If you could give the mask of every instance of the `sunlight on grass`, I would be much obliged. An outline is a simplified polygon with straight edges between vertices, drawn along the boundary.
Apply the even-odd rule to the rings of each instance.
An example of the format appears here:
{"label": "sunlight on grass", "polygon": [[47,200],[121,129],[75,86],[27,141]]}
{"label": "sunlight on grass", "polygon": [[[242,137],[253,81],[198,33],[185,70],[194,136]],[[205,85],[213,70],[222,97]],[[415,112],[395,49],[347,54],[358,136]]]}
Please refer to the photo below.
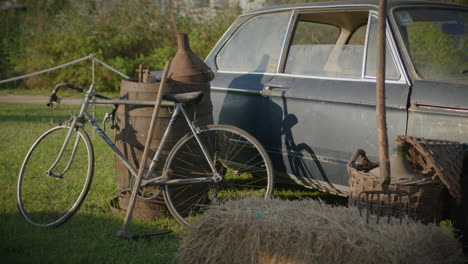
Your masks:
{"label": "sunlight on grass", "polygon": [[254,190],[245,188],[247,189],[239,189],[233,190],[231,189],[218,191],[216,197],[220,200],[230,199],[234,199],[242,197],[246,197],[255,196],[264,197],[265,195],[265,190],[267,189],[258,189]]}
{"label": "sunlight on grass", "polygon": [[225,175],[225,180],[230,181],[236,181],[249,180],[254,179],[254,176],[252,174],[248,173],[246,173],[238,174],[235,170],[227,169],[227,171]]}
{"label": "sunlight on grass", "polygon": [[[0,253],[2,257],[2,263],[137,263],[172,263],[175,258],[175,254],[180,242],[180,235],[184,233],[185,228],[179,225],[171,216],[154,221],[138,220],[132,221],[129,230],[131,234],[141,234],[154,233],[171,230],[176,233],[144,240],[125,240],[117,239],[114,235],[121,227],[123,220],[123,216],[114,216],[109,209],[109,202],[116,194],[115,171],[115,158],[113,153],[96,133],[94,138],[88,127],[88,132],[93,141],[96,165],[93,182],[87,197],[80,209],[67,223],[57,228],[40,228],[32,226],[21,217],[16,207],[16,181],[20,165],[28,149],[38,136],[49,127],[51,116],[46,105],[12,104],[1,104],[0,109],[0,166],[1,172],[0,183],[4,188],[0,195],[0,221],[2,225],[0,232],[2,239],[0,246]],[[53,115],[54,124],[69,118],[69,109],[76,111],[76,106],[69,108],[64,105]],[[109,107],[97,107],[97,114],[99,124],[102,117]],[[108,130],[107,132],[112,137],[113,131]]]}
{"label": "sunlight on grass", "polygon": [[[89,192],[79,211],[65,224],[57,228],[37,228],[28,223],[20,216],[16,206],[16,184],[18,171],[24,156],[35,139],[50,126],[51,119],[56,124],[70,117],[69,111],[76,112],[78,107],[62,105],[52,115],[46,105],[18,104],[2,104],[0,108],[0,166],[1,172],[0,183],[4,188],[0,195],[0,221],[2,225],[0,232],[2,239],[0,246],[1,262],[45,263],[177,263],[176,253],[182,237],[186,232],[186,228],[178,223],[170,216],[151,221],[134,219],[129,227],[130,234],[142,234],[155,233],[171,230],[175,233],[143,240],[122,240],[115,237],[123,222],[124,215],[113,215],[109,208],[110,202],[116,194],[115,156],[113,152],[97,134],[93,134],[88,124],[86,128],[94,147],[95,159],[95,169],[93,181]],[[339,199],[319,192],[278,186],[272,196],[286,199],[317,198],[339,204]],[[233,170],[228,173],[227,181],[237,186],[236,190],[219,190],[217,196],[222,199],[234,199],[252,192],[242,188],[242,183],[250,181],[254,178],[251,174],[245,173],[239,175]],[[99,124],[106,111],[110,111],[112,107],[97,107],[97,120]],[[254,194],[264,196],[265,189],[260,188]],[[113,131],[107,130],[107,132],[112,139]]]}

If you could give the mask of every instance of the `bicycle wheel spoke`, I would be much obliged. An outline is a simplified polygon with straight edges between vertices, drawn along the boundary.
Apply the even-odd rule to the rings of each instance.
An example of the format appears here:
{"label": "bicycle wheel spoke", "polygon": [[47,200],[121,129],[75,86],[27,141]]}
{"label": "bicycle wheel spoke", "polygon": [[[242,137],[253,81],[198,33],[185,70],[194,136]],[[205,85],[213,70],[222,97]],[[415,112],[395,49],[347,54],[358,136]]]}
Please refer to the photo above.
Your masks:
{"label": "bicycle wheel spoke", "polygon": [[[241,168],[237,170],[240,173],[248,172],[251,173],[259,172],[264,170],[265,169],[261,168],[264,163],[263,161],[259,161],[258,163],[252,164],[241,166]],[[254,170],[251,170],[252,169]]]}
{"label": "bicycle wheel spoke", "polygon": [[[230,126],[214,125],[206,128],[197,136],[207,150],[217,172],[221,177],[221,181],[208,183],[196,183],[183,185],[171,184],[165,185],[164,196],[169,209],[175,218],[180,222],[185,225],[197,218],[196,215],[202,212],[213,204],[223,203],[230,199],[238,198],[248,195],[267,197],[271,194],[273,185],[273,172],[270,159],[262,146],[251,136],[244,131]],[[188,179],[212,177],[212,170],[193,135],[188,135],[180,140],[168,156],[164,169],[172,173],[166,175],[168,180],[181,178]]]}
{"label": "bicycle wheel spoke", "polygon": [[[239,144],[237,144],[230,142],[230,147],[232,144],[232,148],[231,151],[228,151],[228,156],[232,157],[232,159],[236,158],[238,154],[239,154],[243,147],[240,149],[233,155],[231,152],[235,150],[235,147]],[[240,140],[240,136],[238,136],[237,141],[239,141]]]}
{"label": "bicycle wheel spoke", "polygon": [[[186,186],[182,188],[178,188],[173,191],[173,201],[177,201],[179,210],[184,214],[190,211],[196,211],[205,204],[201,202],[205,199],[203,196],[198,195],[199,198],[197,198],[196,194],[199,193],[203,193],[205,190],[210,188],[209,186],[203,189],[193,192],[191,191],[192,185],[186,185]],[[186,192],[191,192],[195,194],[196,195],[189,196],[186,195]]]}
{"label": "bicycle wheel spoke", "polygon": [[232,183],[228,183],[227,186],[231,186],[234,187],[250,189],[257,188],[264,188],[264,185],[252,185],[255,183],[262,182],[262,180],[255,180],[257,181],[250,182],[247,184],[240,184]]}

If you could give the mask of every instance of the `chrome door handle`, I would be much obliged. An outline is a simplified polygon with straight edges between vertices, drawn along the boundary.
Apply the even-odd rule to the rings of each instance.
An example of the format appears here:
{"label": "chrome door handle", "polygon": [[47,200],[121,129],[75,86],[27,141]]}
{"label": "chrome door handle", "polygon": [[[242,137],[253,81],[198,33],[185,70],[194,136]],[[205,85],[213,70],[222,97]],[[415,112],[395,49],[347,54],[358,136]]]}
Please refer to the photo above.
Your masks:
{"label": "chrome door handle", "polygon": [[287,95],[287,90],[288,92],[289,88],[281,86],[273,85],[266,85],[262,90],[261,94],[264,96],[283,96]]}

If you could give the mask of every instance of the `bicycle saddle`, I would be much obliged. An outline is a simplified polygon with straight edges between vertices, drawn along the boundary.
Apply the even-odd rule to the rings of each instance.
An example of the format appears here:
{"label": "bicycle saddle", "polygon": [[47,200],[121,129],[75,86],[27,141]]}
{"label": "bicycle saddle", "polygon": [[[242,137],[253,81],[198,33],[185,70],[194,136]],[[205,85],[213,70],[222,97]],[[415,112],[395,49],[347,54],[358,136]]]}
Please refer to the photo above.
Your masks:
{"label": "bicycle saddle", "polygon": [[192,92],[176,94],[166,94],[161,97],[165,100],[170,101],[177,103],[192,103],[196,104],[196,103],[200,102],[203,96],[203,92],[202,91],[198,91],[196,92]]}

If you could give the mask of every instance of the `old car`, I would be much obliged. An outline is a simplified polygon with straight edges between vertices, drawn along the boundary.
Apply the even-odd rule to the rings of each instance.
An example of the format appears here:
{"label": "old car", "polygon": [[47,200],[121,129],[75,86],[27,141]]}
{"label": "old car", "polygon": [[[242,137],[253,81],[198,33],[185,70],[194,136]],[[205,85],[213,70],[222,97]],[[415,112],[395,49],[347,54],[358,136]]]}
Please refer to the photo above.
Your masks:
{"label": "old car", "polygon": [[[282,6],[253,11],[240,16],[227,31],[205,60],[215,74],[211,89],[215,122],[239,126],[257,137],[268,151],[273,161],[277,181],[288,181],[346,196],[348,189],[347,163],[355,150],[364,148],[372,160],[378,160],[376,120],[376,82],[378,1],[357,1],[330,2]],[[468,5],[418,1],[392,1],[388,2],[386,41],[386,106],[388,135],[390,144],[399,135],[409,135],[426,138],[452,140],[468,144]]]}

